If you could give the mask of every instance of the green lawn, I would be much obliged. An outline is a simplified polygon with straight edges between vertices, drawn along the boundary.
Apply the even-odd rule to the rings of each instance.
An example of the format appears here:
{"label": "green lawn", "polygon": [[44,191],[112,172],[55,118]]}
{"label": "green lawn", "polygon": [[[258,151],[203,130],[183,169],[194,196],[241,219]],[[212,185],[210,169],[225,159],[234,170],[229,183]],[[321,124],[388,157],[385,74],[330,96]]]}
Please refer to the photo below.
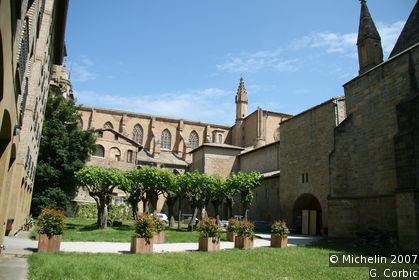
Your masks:
{"label": "green lawn", "polygon": [[50,253],[34,254],[29,257],[29,279],[179,279],[284,279],[368,279],[368,268],[362,267],[330,268],[328,265],[329,253],[336,252],[374,254],[371,248],[355,248],[349,245],[344,245],[321,241],[315,246],[288,247],[283,249],[273,248],[260,248],[249,250],[232,249],[214,253],[200,252],[173,253],[137,255],[62,253]]}
{"label": "green lawn", "polygon": [[[117,242],[130,242],[132,236],[134,231],[133,225],[133,221],[123,221],[122,226],[111,226],[104,230],[98,229],[96,224],[96,220],[76,218],[65,218],[65,229],[62,237],[62,241],[94,241]],[[176,229],[165,229],[166,240],[165,243],[192,242],[198,242],[199,234],[198,232],[188,232],[184,226],[180,230]],[[31,235],[34,240],[36,233],[34,230]],[[222,234],[222,240],[226,240],[225,234]]]}

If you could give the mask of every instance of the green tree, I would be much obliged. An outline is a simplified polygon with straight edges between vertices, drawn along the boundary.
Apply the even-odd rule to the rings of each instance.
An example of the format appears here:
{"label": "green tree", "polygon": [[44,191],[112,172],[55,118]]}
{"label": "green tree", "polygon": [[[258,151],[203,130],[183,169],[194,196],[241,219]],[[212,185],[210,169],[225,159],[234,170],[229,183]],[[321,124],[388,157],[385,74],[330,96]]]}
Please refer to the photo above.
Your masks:
{"label": "green tree", "polygon": [[263,177],[260,173],[256,172],[252,172],[248,173],[239,172],[239,173],[231,175],[227,180],[228,188],[231,190],[237,190],[240,194],[242,206],[242,215],[247,219],[247,211],[253,200],[253,190],[260,186],[262,182]]}
{"label": "green tree", "polygon": [[95,144],[96,138],[93,130],[82,130],[78,127],[78,123],[80,116],[78,109],[73,100],[66,100],[61,96],[57,96],[49,95],[46,106],[45,117],[42,130],[38,160],[34,185],[33,199],[31,209],[32,213],[37,216],[43,208],[49,207],[64,210],[69,200],[74,194],[76,183],[74,180],[74,173],[82,168],[89,157],[95,150]]}
{"label": "green tree", "polygon": [[178,201],[182,194],[181,186],[177,183],[177,177],[172,171],[166,170],[162,170],[162,176],[163,176],[166,183],[163,194],[165,196],[167,205],[168,206],[169,224],[170,228],[175,226],[174,213],[174,207],[176,202]]}
{"label": "green tree", "polygon": [[138,205],[140,201],[144,200],[145,195],[146,193],[146,189],[141,181],[142,175],[141,169],[134,168],[124,172],[126,179],[120,186],[119,188],[124,191],[127,195],[127,201],[131,206],[133,219],[136,219],[138,212]]}
{"label": "green tree", "polygon": [[213,205],[217,222],[218,225],[220,225],[220,216],[219,209],[223,202],[225,197],[226,189],[226,180],[217,175],[211,175],[213,176],[209,176],[212,183],[208,185],[208,189],[209,197],[208,199],[210,199]]}
{"label": "green tree", "polygon": [[108,217],[108,207],[111,201],[112,194],[115,187],[123,186],[127,184],[126,179],[122,171],[115,168],[105,169],[98,167],[85,167],[75,173],[75,177],[79,185],[87,189],[88,193],[95,201],[97,206],[98,214],[98,225],[101,229],[105,229],[107,227]]}
{"label": "green tree", "polygon": [[193,215],[189,223],[188,228],[191,231],[193,231],[195,220],[197,216],[198,210],[202,206],[205,195],[203,186],[204,180],[204,175],[196,171],[191,173],[187,173],[180,175],[178,175],[177,182],[180,186],[185,197],[190,203],[193,210]]}
{"label": "green tree", "polygon": [[165,189],[171,182],[169,177],[162,170],[155,168],[149,167],[145,167],[140,169],[140,180],[145,188],[146,192],[146,196],[144,202],[144,212],[149,213],[155,212],[157,209],[157,204],[159,195],[164,193]]}

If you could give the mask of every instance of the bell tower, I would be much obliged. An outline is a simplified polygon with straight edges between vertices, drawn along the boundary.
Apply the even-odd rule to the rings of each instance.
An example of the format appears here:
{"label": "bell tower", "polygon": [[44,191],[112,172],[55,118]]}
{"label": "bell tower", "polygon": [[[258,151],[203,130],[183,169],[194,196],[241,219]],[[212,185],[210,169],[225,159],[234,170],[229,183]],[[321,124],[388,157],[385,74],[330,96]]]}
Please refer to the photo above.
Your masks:
{"label": "bell tower", "polygon": [[361,10],[357,46],[358,50],[359,68],[360,66],[359,73],[360,75],[364,73],[382,62],[383,62],[383,53],[380,35],[379,34],[373,21],[369,11],[365,0],[360,0],[361,4]]}
{"label": "bell tower", "polygon": [[240,81],[240,82],[235,99],[236,107],[236,123],[239,121],[243,120],[247,115],[247,111],[248,99],[246,90],[244,84],[244,80],[241,76]]}

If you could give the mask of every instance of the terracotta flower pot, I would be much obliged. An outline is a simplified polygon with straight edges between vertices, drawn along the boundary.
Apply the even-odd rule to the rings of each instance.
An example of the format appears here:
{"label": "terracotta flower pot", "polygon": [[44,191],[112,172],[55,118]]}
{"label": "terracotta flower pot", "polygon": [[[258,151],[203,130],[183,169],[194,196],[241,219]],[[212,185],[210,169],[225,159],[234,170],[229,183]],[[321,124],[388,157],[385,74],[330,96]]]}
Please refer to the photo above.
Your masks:
{"label": "terracotta flower pot", "polygon": [[162,231],[158,233],[154,236],[153,237],[153,244],[163,244],[165,241],[165,233]]}
{"label": "terracotta flower pot", "polygon": [[153,239],[138,238],[134,236],[133,235],[131,242],[131,253],[135,254],[140,253],[152,253],[153,251]]}
{"label": "terracotta flower pot", "polygon": [[38,237],[38,252],[59,252],[60,250],[61,239],[61,235],[57,235],[49,236],[45,234],[39,234]]}
{"label": "terracotta flower pot", "polygon": [[220,239],[216,237],[210,237],[206,238],[204,237],[200,237],[199,242],[199,251],[209,251],[207,252],[215,251],[219,251],[220,249]]}
{"label": "terracotta flower pot", "polygon": [[231,232],[227,231],[227,240],[231,242],[235,242],[235,238],[237,237],[237,233],[235,232]]}
{"label": "terracotta flower pot", "polygon": [[235,239],[235,248],[248,249],[254,248],[253,247],[253,239],[248,237],[243,237],[237,236]]}
{"label": "terracotta flower pot", "polygon": [[272,234],[271,237],[271,247],[275,247],[280,248],[287,247],[288,241],[288,237],[284,237]]}

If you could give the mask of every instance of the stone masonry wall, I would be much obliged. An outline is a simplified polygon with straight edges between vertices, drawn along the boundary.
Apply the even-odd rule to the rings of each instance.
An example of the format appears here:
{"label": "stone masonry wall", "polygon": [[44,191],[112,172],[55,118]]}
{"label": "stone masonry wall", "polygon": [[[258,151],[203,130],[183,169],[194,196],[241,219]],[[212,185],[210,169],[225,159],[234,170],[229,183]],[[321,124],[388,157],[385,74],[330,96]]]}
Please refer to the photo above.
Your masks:
{"label": "stone masonry wall", "polygon": [[[334,209],[329,211],[330,222],[329,235],[336,237],[354,237],[356,231],[367,229],[372,226],[382,230],[393,230],[397,228],[395,191],[397,184],[394,137],[398,131],[396,105],[412,93],[412,82],[418,79],[418,71],[412,73],[412,65],[417,65],[419,58],[419,46],[417,45],[408,51],[396,56],[344,85],[348,118],[335,129],[335,143],[334,150],[330,157],[331,175],[331,194],[329,204]],[[349,199],[358,200],[359,208],[351,210],[343,204]],[[348,220],[342,219],[342,212],[351,211],[356,214]]]}
{"label": "stone masonry wall", "polygon": [[[329,154],[332,150],[334,141],[333,136],[333,131],[337,124],[337,107],[343,108],[344,99],[341,98],[337,99],[332,99],[302,113],[286,121],[281,123],[280,131],[281,139],[280,145],[281,153],[280,161],[281,171],[281,181],[279,197],[283,216],[292,228],[297,214],[302,215],[299,213],[294,213],[295,204],[298,198],[305,194],[309,194],[315,197],[320,204],[322,216],[321,217],[322,223],[321,227],[325,228],[328,224],[328,214],[327,197],[329,193]],[[309,205],[301,205],[302,209],[308,209]]]}

